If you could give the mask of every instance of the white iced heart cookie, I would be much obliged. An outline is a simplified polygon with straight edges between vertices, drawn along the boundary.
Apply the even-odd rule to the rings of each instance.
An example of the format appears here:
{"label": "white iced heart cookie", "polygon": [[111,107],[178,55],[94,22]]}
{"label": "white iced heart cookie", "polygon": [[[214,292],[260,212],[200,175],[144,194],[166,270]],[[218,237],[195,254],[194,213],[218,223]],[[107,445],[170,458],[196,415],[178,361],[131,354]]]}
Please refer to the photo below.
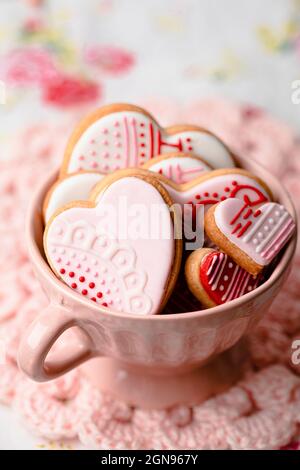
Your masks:
{"label": "white iced heart cookie", "polygon": [[150,114],[141,108],[127,104],[117,104],[103,107],[85,118],[74,131],[68,143],[61,171],[61,176],[70,173],[86,170],[98,171],[105,174],[124,168],[140,166],[157,155],[173,152],[193,153],[202,157],[213,168],[235,167],[233,155],[220,139],[208,131],[199,127],[184,125],[162,129]]}
{"label": "white iced heart cookie", "polygon": [[43,206],[43,213],[45,222],[47,223],[56,210],[71,202],[81,200],[87,200],[92,189],[104,176],[100,173],[96,172],[81,172],[68,175],[65,177],[56,181],[46,195]]}
{"label": "white iced heart cookie", "polygon": [[202,159],[196,156],[182,153],[173,153],[155,157],[143,165],[144,168],[164,176],[175,183],[180,184],[188,183],[200,176],[214,169]]}
{"label": "white iced heart cookie", "polygon": [[[172,290],[178,274],[181,257],[181,240],[174,240],[174,221],[169,209],[172,202],[166,192],[151,175],[147,178],[139,175],[137,169],[137,174],[130,177],[123,177],[119,174],[111,184],[98,187],[98,201],[96,205],[92,200],[67,205],[54,215],[47,224],[44,236],[44,249],[50,265],[56,275],[75,291],[96,303],[115,311],[145,315],[158,313],[162,309]],[[163,235],[159,225],[156,231],[143,234],[142,231],[149,222],[148,218],[154,208],[159,208],[160,222],[164,230]],[[126,205],[126,210],[120,206],[120,201]],[[124,223],[129,230],[123,233]],[[141,206],[141,213],[133,217]],[[151,230],[155,228],[150,218]],[[121,227],[122,234],[118,233]]]}
{"label": "white iced heart cookie", "polygon": [[258,207],[250,207],[244,204],[244,202],[238,199],[228,199],[211,208],[207,213],[205,219],[205,229],[208,236],[223,251],[233,258],[233,260],[251,274],[256,275],[266,266],[270,263],[284,246],[293,234],[295,230],[295,223],[292,217],[285,207],[277,203],[271,202],[263,204]]}

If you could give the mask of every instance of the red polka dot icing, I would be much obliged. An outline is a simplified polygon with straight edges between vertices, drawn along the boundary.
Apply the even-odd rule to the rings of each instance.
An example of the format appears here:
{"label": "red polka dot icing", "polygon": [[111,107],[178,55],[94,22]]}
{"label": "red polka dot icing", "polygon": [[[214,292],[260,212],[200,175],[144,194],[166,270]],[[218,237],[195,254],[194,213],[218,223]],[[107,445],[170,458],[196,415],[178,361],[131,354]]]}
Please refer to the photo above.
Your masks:
{"label": "red polka dot icing", "polygon": [[[63,243],[66,238],[72,239],[70,246],[65,247],[65,252],[59,264],[67,267],[60,269],[60,276],[64,282],[70,285],[72,289],[81,294],[102,305],[104,304],[114,310],[121,311],[128,311],[128,305],[125,301],[124,297],[121,295],[125,288],[130,291],[130,287],[134,284],[138,299],[140,295],[138,291],[142,288],[145,281],[145,275],[132,269],[134,266],[135,253],[130,249],[121,249],[114,246],[114,252],[113,256],[109,256],[109,252],[114,244],[108,237],[100,237],[94,241],[86,253],[86,248],[89,237],[88,231],[91,228],[85,224],[80,225],[76,223],[76,229],[70,225],[67,229],[62,231],[56,241],[52,241],[51,245]],[[142,307],[142,302],[147,310],[149,302],[145,297],[141,296],[141,301],[133,300],[134,307]],[[111,289],[105,289],[105,287],[108,281],[115,286]],[[84,237],[77,237],[79,228],[82,232]],[[124,275],[119,274],[123,267]],[[67,268],[71,267],[74,271],[68,271]]]}
{"label": "red polka dot icing", "polygon": [[217,137],[199,129],[192,128],[183,132],[179,132],[171,135],[146,114],[138,111],[124,111],[120,111],[105,115],[89,125],[77,140],[67,163],[66,173],[76,172],[80,170],[94,170],[96,162],[98,171],[105,173],[109,173],[115,170],[116,165],[121,168],[134,167],[138,166],[158,155],[173,152],[186,152],[200,155],[214,168],[235,167],[234,161],[230,153],[224,145]]}
{"label": "red polka dot icing", "polygon": [[[75,290],[83,295],[88,297],[101,304],[105,304],[115,310],[127,311],[127,306],[120,294],[123,290],[125,285],[127,289],[134,286],[137,291],[145,282],[144,274],[129,270],[133,267],[134,255],[133,251],[125,249],[117,249],[113,257],[106,259],[106,255],[105,246],[108,251],[111,247],[110,239],[101,238],[101,246],[104,247],[101,254],[98,246],[97,253],[89,253],[82,258],[82,247],[77,245],[74,258],[73,246],[65,249],[65,254],[60,264],[65,265],[69,264],[75,270],[68,273],[64,268],[60,270],[60,277]],[[102,253],[104,258],[100,259],[95,268],[91,269],[90,266],[94,266],[95,262]],[[142,306],[142,300],[138,301],[134,299],[134,304],[137,308]],[[120,271],[122,268],[129,271],[120,277]],[[105,287],[106,284],[113,285],[111,289]],[[62,232],[61,236],[65,237],[66,233]],[[78,265],[77,259],[82,261]],[[74,282],[70,284],[70,277]],[[84,231],[87,227],[82,227]],[[89,268],[87,273],[87,267]]]}
{"label": "red polka dot icing", "polygon": [[199,271],[199,280],[210,298],[218,305],[238,298],[256,288],[260,280],[260,276],[254,277],[234,262],[229,256],[222,252],[214,251],[204,257],[201,263]]}

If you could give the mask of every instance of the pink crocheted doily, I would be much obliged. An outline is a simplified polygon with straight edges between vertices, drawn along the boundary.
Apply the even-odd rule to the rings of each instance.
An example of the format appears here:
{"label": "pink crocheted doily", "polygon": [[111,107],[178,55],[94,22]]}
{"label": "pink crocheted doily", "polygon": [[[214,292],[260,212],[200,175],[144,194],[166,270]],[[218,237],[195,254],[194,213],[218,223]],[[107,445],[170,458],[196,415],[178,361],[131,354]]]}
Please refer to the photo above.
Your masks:
{"label": "pink crocheted doily", "polygon": [[[59,162],[66,135],[70,134],[70,124],[59,128],[40,125],[27,129],[14,138],[7,157],[0,165],[0,235],[1,239],[0,262],[0,314],[1,332],[6,340],[7,363],[0,367],[0,400],[7,405],[14,406],[32,432],[49,439],[79,439],[87,448],[166,449],[225,449],[300,448],[300,368],[291,364],[291,346],[294,338],[300,338],[299,294],[300,290],[300,249],[296,255],[295,264],[289,281],[255,331],[249,339],[252,369],[242,381],[225,393],[193,408],[179,407],[163,411],[146,411],[132,408],[92,388],[88,381],[76,370],[57,380],[46,384],[37,384],[24,377],[16,367],[16,354],[21,334],[46,302],[39,286],[32,273],[24,245],[23,228],[24,211],[35,184]],[[251,106],[238,106],[224,102],[208,100],[200,102],[183,109],[171,103],[144,103],[165,125],[177,120],[203,125],[218,134],[237,153],[257,159],[277,175],[290,191],[300,212],[300,144],[288,127],[274,120],[261,110]]]}

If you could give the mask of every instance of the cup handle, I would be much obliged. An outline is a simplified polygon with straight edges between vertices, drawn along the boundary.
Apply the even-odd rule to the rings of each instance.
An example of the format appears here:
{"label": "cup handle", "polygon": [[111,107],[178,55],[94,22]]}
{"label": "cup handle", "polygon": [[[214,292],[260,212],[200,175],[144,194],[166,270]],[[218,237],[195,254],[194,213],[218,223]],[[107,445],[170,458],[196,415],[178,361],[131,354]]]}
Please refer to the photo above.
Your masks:
{"label": "cup handle", "polygon": [[[93,346],[93,342],[88,332],[84,327],[84,319],[77,320],[68,309],[60,305],[56,305],[50,304],[37,318],[29,327],[21,341],[18,354],[18,362],[20,369],[31,378],[40,382],[47,381],[59,377],[77,366],[87,360],[98,355]],[[48,354],[56,341],[65,331],[75,326],[80,327],[81,333],[77,347],[67,347],[65,351],[60,351],[58,355],[54,354],[51,360],[47,359]]]}

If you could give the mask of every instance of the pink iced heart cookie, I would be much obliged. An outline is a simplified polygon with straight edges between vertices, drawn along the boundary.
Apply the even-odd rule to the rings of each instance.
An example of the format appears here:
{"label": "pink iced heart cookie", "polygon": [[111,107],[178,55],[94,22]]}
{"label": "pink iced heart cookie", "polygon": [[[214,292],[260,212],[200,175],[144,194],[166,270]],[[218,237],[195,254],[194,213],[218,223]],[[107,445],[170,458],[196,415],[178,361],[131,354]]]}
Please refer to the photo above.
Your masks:
{"label": "pink iced heart cookie", "polygon": [[256,288],[261,278],[259,275],[255,277],[250,274],[244,269],[235,263],[227,254],[208,248],[203,248],[193,252],[187,259],[185,267],[185,273],[188,286],[197,299],[201,301],[204,306],[209,307],[213,307],[238,298]]}
{"label": "pink iced heart cookie", "polygon": [[81,200],[87,200],[93,187],[105,176],[103,174],[96,172],[83,172],[71,174],[63,178],[61,178],[55,182],[46,195],[43,206],[43,213],[45,222],[47,223],[52,215],[60,208],[71,202]]}
{"label": "pink iced heart cookie", "polygon": [[[174,203],[184,206],[186,204],[196,207],[202,204],[206,210],[221,201],[231,198],[237,198],[242,200],[247,207],[254,207],[268,201],[272,200],[272,195],[270,190],[266,184],[260,179],[245,170],[236,168],[234,169],[225,169],[215,170],[208,172],[185,184],[179,184],[175,183],[163,175],[158,173],[156,177],[160,183],[164,186]],[[107,175],[106,182],[114,180],[114,175]],[[132,169],[122,170],[121,173],[130,174]],[[140,172],[148,175],[146,170],[141,169]],[[97,196],[92,192],[92,197],[97,201]]]}
{"label": "pink iced heart cookie", "polygon": [[201,127],[184,125],[163,129],[159,125],[151,115],[141,108],[131,105],[117,104],[103,107],[85,118],[74,131],[67,146],[60,176],[70,173],[86,170],[99,171],[107,174],[119,169],[139,166],[158,155],[176,151],[195,154],[204,158],[206,162],[214,168],[235,167],[233,156],[226,146],[214,135]]}
{"label": "pink iced heart cookie", "polygon": [[187,204],[191,205],[195,208],[200,205],[203,205],[205,210],[221,201],[231,198],[237,198],[243,200],[245,205],[250,206],[256,206],[272,199],[271,191],[263,181],[245,170],[239,169],[221,169],[208,172],[188,183],[179,185],[168,180],[159,174],[160,180],[167,190],[174,202],[182,205]]}
{"label": "pink iced heart cookie", "polygon": [[188,183],[200,176],[212,170],[212,167],[201,158],[196,156],[182,153],[173,153],[171,154],[161,155],[154,158],[145,163],[142,167],[164,176],[175,183],[180,184]]}
{"label": "pink iced heart cookie", "polygon": [[[136,174],[126,177],[119,174],[111,184],[98,184],[98,201],[96,205],[93,200],[72,203],[64,207],[52,217],[46,227],[44,238],[44,249],[50,265],[56,275],[75,291],[98,304],[115,311],[145,315],[158,313],[162,309],[172,290],[178,274],[181,258],[181,240],[174,240],[174,215],[170,213],[169,206],[173,203],[164,189],[150,173],[147,178],[139,174],[137,169]],[[160,217],[151,216],[153,209],[158,209]]]}
{"label": "pink iced heart cookie", "polygon": [[209,209],[205,217],[205,230],[210,239],[223,251],[233,258],[237,264],[238,264],[250,273],[254,275],[258,274],[264,267],[268,265],[284,246],[293,234],[295,230],[295,222],[285,207],[277,203],[271,202],[263,204],[257,208],[248,206],[241,200],[234,198],[222,202]]}

